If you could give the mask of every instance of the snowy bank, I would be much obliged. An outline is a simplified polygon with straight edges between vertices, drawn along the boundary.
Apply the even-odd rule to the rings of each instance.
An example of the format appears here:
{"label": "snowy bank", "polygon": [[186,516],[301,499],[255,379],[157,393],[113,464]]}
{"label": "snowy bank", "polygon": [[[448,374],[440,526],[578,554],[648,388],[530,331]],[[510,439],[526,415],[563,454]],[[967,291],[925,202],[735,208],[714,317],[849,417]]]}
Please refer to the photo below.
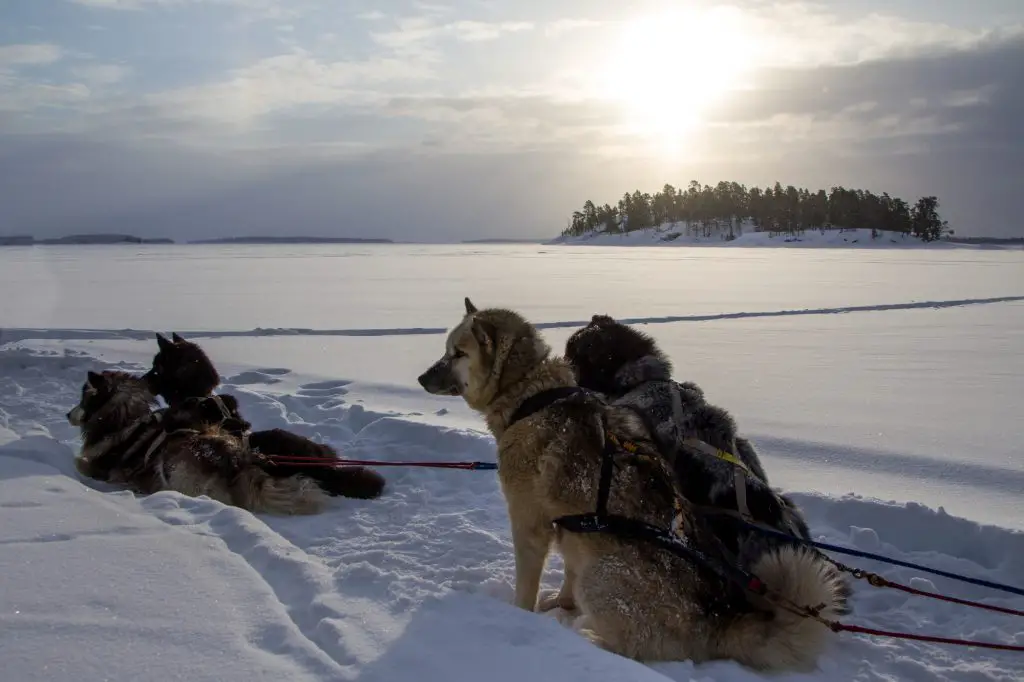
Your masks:
{"label": "snowy bank", "polygon": [[[733,682],[766,679],[729,662],[640,664],[597,650],[549,615],[528,614],[511,607],[513,566],[506,510],[493,473],[387,468],[388,490],[379,501],[336,500],[326,514],[309,518],[260,517],[210,501],[165,492],[142,499],[78,477],[71,464],[76,440],[63,415],[75,401],[85,370],[106,367],[106,362],[80,352],[53,352],[10,344],[0,347],[0,562],[5,588],[0,596],[0,654],[6,678],[17,682],[162,679],[215,680],[358,680],[365,682],[580,680],[591,682],[711,680]],[[368,409],[356,385],[347,380],[297,378],[289,369],[252,367],[230,373],[222,390],[239,396],[243,412],[258,428],[283,427],[331,442],[351,457],[391,460],[493,460],[493,441],[482,429],[429,423],[424,413],[444,414],[435,397],[423,396],[411,406]],[[816,538],[1000,582],[1019,583],[1024,572],[1024,533],[965,520],[918,504],[897,504],[851,495],[836,497],[798,492]],[[813,674],[772,677],[783,680],[1009,680],[1024,676],[1024,659],[1016,655],[843,634]],[[1024,644],[1024,625],[1012,618],[857,585],[851,621],[875,627]],[[918,574],[914,571],[859,561],[853,563],[904,583],[1019,609],[1024,600]],[[547,587],[558,586],[561,566],[556,559],[544,577]]]}
{"label": "snowy bank", "polygon": [[665,246],[686,247],[703,246],[736,247],[845,248],[979,248],[975,245],[961,244],[944,241],[926,242],[916,237],[881,231],[874,239],[870,229],[828,230],[808,230],[801,234],[790,234],[763,232],[756,232],[748,228],[732,240],[726,240],[721,233],[708,237],[695,236],[687,233],[685,223],[663,225],[657,228],[647,228],[625,233],[590,232],[576,237],[562,236],[545,243],[551,245],[588,246]]}

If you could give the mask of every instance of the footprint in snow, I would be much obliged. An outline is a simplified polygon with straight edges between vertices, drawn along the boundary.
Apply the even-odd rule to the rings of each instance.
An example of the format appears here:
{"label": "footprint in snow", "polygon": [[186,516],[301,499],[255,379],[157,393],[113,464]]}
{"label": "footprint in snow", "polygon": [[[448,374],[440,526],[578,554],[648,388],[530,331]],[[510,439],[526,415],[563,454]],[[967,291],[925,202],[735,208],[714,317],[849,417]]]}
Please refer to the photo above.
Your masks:
{"label": "footprint in snow", "polygon": [[255,370],[263,374],[274,376],[283,376],[291,373],[291,370],[286,368],[263,368]]}
{"label": "footprint in snow", "polygon": [[262,384],[269,385],[282,382],[281,380],[261,370],[255,370],[241,373],[227,379],[225,383],[237,385],[243,385]]}
{"label": "footprint in snow", "polygon": [[347,394],[348,392],[347,386],[352,382],[348,380],[330,380],[305,384],[299,387],[298,392],[299,395],[315,397],[335,397]]}

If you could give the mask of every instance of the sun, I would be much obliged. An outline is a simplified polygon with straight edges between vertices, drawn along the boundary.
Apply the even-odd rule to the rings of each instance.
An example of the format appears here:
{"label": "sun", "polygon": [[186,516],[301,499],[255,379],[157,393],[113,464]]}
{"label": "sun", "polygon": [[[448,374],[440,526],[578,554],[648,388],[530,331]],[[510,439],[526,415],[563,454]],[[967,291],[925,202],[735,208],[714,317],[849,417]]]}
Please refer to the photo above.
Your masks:
{"label": "sun", "polygon": [[670,150],[678,146],[701,120],[705,111],[730,91],[742,86],[744,76],[754,68],[754,35],[744,24],[743,15],[735,8],[714,8],[704,11],[676,11],[638,18],[627,23],[612,48],[598,85],[603,97],[621,106],[624,112],[624,124],[628,130]]}

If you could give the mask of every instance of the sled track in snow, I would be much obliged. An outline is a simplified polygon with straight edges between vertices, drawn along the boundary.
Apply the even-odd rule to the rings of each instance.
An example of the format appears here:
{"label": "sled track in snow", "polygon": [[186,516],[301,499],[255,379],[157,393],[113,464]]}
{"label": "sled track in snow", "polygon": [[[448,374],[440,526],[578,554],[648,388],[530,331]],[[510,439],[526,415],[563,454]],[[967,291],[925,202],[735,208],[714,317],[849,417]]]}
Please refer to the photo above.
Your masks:
{"label": "sled track in snow", "polygon": [[[1003,303],[1024,302],[1024,295],[998,297],[935,301],[927,301],[840,307],[765,311],[756,311],[670,316],[617,318],[627,324],[660,324],[678,322],[700,322],[743,319],[825,315],[922,309],[939,309]],[[447,333],[448,328],[436,327],[410,327],[406,328],[368,328],[328,329],[292,328],[257,328],[250,330],[173,330],[189,338],[222,338],[245,337],[298,336],[376,337],[416,335],[438,335]],[[40,328],[0,328],[0,344],[32,339],[81,340],[150,340],[155,332],[168,330]],[[589,324],[588,320],[578,320],[534,323],[539,329],[574,328]]]}

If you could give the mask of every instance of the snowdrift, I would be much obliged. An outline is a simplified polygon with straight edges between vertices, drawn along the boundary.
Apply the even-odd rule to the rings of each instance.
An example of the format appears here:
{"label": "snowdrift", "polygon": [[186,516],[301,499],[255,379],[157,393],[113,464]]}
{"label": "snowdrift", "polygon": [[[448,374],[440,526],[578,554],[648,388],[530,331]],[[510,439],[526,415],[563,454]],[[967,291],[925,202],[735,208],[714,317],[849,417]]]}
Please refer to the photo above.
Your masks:
{"label": "snowdrift", "polygon": [[[163,493],[142,499],[78,477],[71,463],[77,441],[63,414],[74,404],[85,370],[105,363],[84,353],[39,351],[9,345],[0,350],[0,567],[5,583],[0,598],[0,654],[7,680],[29,681],[175,679],[251,682],[258,679],[397,681],[544,680],[603,682],[674,680],[747,681],[763,678],[729,662],[640,664],[598,651],[550,616],[524,613],[511,606],[512,555],[504,504],[493,473],[387,468],[388,490],[376,501],[337,500],[323,516],[289,519],[261,517],[208,500]],[[457,428],[427,423],[416,409],[369,410],[345,380],[307,381],[286,390],[289,369],[254,368],[228,377],[221,390],[239,396],[244,414],[261,429],[279,426],[330,441],[352,457],[391,460],[493,460],[493,441],[479,428]],[[916,504],[896,504],[854,495],[835,497],[798,492],[818,539],[1005,583],[1020,583],[1024,572],[1024,533],[979,524]],[[774,677],[781,680],[1013,680],[1024,676],[1022,656],[843,634],[813,674]],[[858,584],[852,621],[875,627],[1024,644],[1024,621]],[[912,570],[848,561],[913,586],[1021,609],[1024,600],[917,574]],[[558,586],[561,565],[555,560],[546,575],[547,587]]]}

